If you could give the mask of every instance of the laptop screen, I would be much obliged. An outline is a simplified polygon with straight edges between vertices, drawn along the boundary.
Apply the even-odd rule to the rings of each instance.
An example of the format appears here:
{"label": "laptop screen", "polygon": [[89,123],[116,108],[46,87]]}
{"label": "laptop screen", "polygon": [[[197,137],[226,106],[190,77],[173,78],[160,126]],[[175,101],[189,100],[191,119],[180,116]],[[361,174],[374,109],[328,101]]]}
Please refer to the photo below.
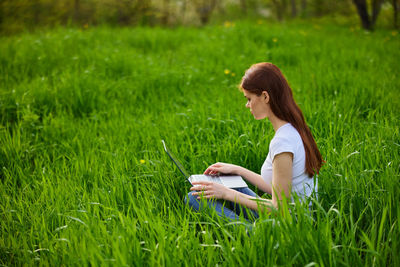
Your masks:
{"label": "laptop screen", "polygon": [[187,179],[188,177],[189,179],[190,175],[185,169],[183,166],[172,153],[167,147],[164,141],[165,140],[161,140],[163,144],[165,152],[168,154],[171,159],[182,173]]}

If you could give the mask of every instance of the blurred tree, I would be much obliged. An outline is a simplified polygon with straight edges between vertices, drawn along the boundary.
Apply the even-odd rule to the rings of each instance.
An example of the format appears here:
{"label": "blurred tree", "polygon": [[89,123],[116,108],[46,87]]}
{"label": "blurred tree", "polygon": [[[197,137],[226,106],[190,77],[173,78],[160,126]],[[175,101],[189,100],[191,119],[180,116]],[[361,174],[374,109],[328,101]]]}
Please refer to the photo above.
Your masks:
{"label": "blurred tree", "polygon": [[[151,7],[151,1],[149,0],[106,0],[98,1],[100,0],[92,0],[94,5],[92,12],[90,12],[89,16],[94,16],[94,20],[99,23],[107,23],[125,25],[134,25],[140,22],[148,13]],[[96,13],[94,15],[94,9],[96,9]]]}
{"label": "blurred tree", "polygon": [[170,11],[169,12],[170,4],[170,0],[163,0],[162,14],[161,19],[161,24],[164,25],[168,25],[169,21]]}
{"label": "blurred tree", "polygon": [[384,0],[373,0],[372,3],[372,13],[370,16],[368,9],[368,4],[366,0],[353,0],[353,2],[356,6],[361,22],[362,27],[367,30],[373,30],[373,28],[375,24],[381,9],[382,4]]}
{"label": "blurred tree", "polygon": [[207,24],[215,7],[217,3],[217,0],[193,0],[193,2],[195,6],[196,11],[200,19],[202,25],[203,25]]}
{"label": "blurred tree", "polygon": [[306,17],[308,15],[307,12],[307,0],[302,0],[301,3],[301,13],[303,17]]}
{"label": "blurred tree", "polygon": [[76,21],[80,21],[80,0],[74,0],[74,20]]}
{"label": "blurred tree", "polygon": [[32,4],[33,18],[33,23],[37,25],[40,21],[38,20],[41,18],[41,14],[40,14],[43,9],[41,5],[41,4],[40,0],[34,0],[30,3]]}
{"label": "blurred tree", "polygon": [[271,0],[272,3],[276,13],[278,21],[282,21],[285,15],[287,7],[287,1],[285,0]]}
{"label": "blurred tree", "polygon": [[134,3],[137,1],[131,0],[120,0],[115,2],[117,7],[118,20],[119,24],[126,25],[130,24],[133,16],[135,15],[135,11],[134,10],[136,6],[139,3]]}
{"label": "blurred tree", "polygon": [[[217,14],[224,20],[247,18],[247,17],[270,18],[274,14],[280,22],[286,18],[334,15],[338,14],[343,17],[349,17],[354,16],[354,4],[360,17],[362,25],[365,29],[372,29],[376,23],[377,17],[387,15],[391,16],[393,6],[393,27],[399,28],[398,13],[400,6],[400,0],[56,0],[0,0],[0,33],[6,33],[10,34],[45,26],[74,24],[86,27],[90,25],[105,23],[115,25],[154,25],[158,24],[165,25],[196,24],[200,21],[203,26],[209,22],[212,15]],[[392,19],[385,20],[386,23],[391,23]],[[387,3],[384,7],[382,3]]]}
{"label": "blurred tree", "polygon": [[400,0],[392,0],[393,12],[393,24],[394,28],[398,28],[399,27],[398,20],[398,13],[400,6]]}
{"label": "blurred tree", "polygon": [[324,0],[313,0],[312,3],[313,8],[314,12],[314,16],[315,15],[319,17],[325,14],[326,9],[327,9],[325,5]]}
{"label": "blurred tree", "polygon": [[246,0],[240,0],[240,6],[243,13],[245,16],[247,13],[247,5]]}
{"label": "blurred tree", "polygon": [[185,21],[187,9],[187,0],[182,0],[181,2],[181,6],[180,10],[181,18],[182,21]]}
{"label": "blurred tree", "polygon": [[297,15],[297,13],[296,0],[291,0],[291,13],[292,17],[296,17]]}

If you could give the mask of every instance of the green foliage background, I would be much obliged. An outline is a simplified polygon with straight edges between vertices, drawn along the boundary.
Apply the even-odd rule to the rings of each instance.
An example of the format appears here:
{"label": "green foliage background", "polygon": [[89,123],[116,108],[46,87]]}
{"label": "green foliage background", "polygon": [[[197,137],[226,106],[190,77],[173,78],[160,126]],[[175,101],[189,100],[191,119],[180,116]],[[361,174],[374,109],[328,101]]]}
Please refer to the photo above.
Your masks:
{"label": "green foliage background", "polygon": [[[70,26],[91,27],[95,25],[132,26],[163,26],[172,27],[185,25],[190,26],[203,26],[207,24],[219,24],[224,21],[243,19],[258,19],[264,22],[310,19],[327,19],[336,24],[343,24],[357,26],[361,26],[356,7],[353,0],[219,0],[56,0],[1,0],[0,5],[0,34],[9,35],[46,28],[53,28],[61,25]],[[394,11],[400,9],[400,1],[381,0],[382,5],[377,22],[377,28],[399,29],[399,23]],[[368,13],[372,16],[372,1],[366,1]]]}
{"label": "green foliage background", "polygon": [[[399,265],[399,183],[400,162],[399,157],[399,37],[396,32],[381,31],[370,34],[362,31],[329,25],[297,24],[257,24],[250,21],[202,28],[117,28],[61,29],[9,37],[0,40],[0,263],[6,265],[34,264],[157,265],[307,265]],[[245,100],[236,87],[245,71],[252,63],[268,60],[280,67],[292,86],[295,98],[303,112],[326,162],[319,178],[319,198],[315,201],[312,220],[298,204],[293,215],[273,216],[264,215],[253,224],[229,224],[208,213],[195,214],[183,202],[189,186],[162,151],[160,139],[164,139],[192,173],[201,173],[211,162],[222,161],[238,164],[258,172],[268,152],[268,144],[274,133],[268,121],[255,121],[245,107]]]}

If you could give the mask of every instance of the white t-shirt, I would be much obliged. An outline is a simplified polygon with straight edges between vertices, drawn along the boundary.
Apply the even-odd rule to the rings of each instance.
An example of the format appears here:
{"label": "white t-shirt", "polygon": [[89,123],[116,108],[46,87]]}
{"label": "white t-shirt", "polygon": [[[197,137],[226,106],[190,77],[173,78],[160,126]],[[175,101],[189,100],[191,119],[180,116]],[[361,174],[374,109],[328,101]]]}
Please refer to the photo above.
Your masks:
{"label": "white t-shirt", "polygon": [[309,177],[305,168],[306,157],[303,142],[299,133],[289,122],[278,129],[270,143],[269,148],[269,152],[265,161],[261,169],[261,175],[265,182],[271,186],[272,186],[272,175],[273,177],[272,163],[275,156],[284,152],[289,152],[293,154],[292,181],[292,194],[297,194],[302,202],[307,197],[311,196],[313,190],[317,191],[317,183],[314,188],[314,179]]}

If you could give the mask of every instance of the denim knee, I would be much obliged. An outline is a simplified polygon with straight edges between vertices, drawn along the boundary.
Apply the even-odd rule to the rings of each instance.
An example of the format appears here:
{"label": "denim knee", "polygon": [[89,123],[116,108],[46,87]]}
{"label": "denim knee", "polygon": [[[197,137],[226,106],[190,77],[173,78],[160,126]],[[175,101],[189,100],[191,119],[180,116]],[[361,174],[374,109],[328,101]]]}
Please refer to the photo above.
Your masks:
{"label": "denim knee", "polygon": [[185,198],[185,203],[189,204],[189,206],[190,206],[194,209],[198,211],[200,206],[199,199],[198,201],[197,196],[194,196],[192,191],[190,191]]}

